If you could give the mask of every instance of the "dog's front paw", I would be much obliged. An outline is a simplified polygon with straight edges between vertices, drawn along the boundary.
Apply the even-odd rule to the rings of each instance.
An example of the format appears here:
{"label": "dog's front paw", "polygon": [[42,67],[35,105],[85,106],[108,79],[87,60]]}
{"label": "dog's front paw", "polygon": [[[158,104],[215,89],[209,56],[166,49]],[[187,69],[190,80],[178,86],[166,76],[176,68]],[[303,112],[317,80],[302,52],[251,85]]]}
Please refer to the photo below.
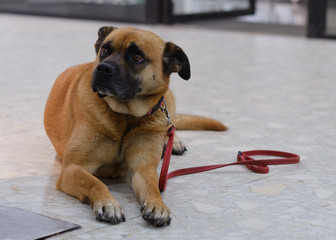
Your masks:
{"label": "dog's front paw", "polygon": [[144,220],[157,227],[167,226],[171,223],[170,210],[163,204],[164,205],[160,205],[150,204],[144,203],[141,208],[142,216]]}
{"label": "dog's front paw", "polygon": [[97,220],[107,222],[113,224],[118,224],[121,222],[125,222],[126,220],[123,208],[122,207],[118,202],[117,200],[113,199],[108,199],[106,200],[100,200],[95,202],[93,208],[93,210]]}

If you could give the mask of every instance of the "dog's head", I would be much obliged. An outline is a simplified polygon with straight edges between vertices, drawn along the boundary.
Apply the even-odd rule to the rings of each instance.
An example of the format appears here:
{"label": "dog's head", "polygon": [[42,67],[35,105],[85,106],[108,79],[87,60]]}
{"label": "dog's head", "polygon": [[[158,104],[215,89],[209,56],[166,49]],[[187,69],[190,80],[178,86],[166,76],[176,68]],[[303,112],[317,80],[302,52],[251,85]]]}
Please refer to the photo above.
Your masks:
{"label": "dog's head", "polygon": [[142,98],[154,95],[162,95],[168,89],[169,81],[169,77],[172,72],[178,72],[179,76],[187,81],[190,77],[190,67],[188,59],[186,55],[181,48],[170,42],[165,42],[156,35],[151,32],[129,27],[125,28],[101,27],[98,32],[99,37],[95,44],[95,48],[97,55],[95,62],[95,68],[92,80],[92,90],[97,93],[100,98],[112,98],[121,102],[126,102],[135,98]]}

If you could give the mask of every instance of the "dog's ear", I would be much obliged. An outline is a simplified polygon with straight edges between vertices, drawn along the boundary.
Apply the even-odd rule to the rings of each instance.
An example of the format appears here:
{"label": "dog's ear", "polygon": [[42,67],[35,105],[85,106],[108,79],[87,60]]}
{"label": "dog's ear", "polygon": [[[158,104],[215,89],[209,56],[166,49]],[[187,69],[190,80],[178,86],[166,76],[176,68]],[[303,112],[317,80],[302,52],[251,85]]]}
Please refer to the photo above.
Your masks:
{"label": "dog's ear", "polygon": [[117,28],[116,27],[109,26],[105,26],[101,27],[98,31],[98,39],[95,44],[95,49],[97,55],[99,50],[101,46],[101,45],[108,34],[112,32],[112,31]]}
{"label": "dog's ear", "polygon": [[179,76],[185,80],[191,79],[190,78],[190,66],[189,61],[187,56],[182,49],[173,43],[168,41],[165,45],[165,47],[163,55],[163,66],[165,73],[170,74],[173,72],[178,72]]}

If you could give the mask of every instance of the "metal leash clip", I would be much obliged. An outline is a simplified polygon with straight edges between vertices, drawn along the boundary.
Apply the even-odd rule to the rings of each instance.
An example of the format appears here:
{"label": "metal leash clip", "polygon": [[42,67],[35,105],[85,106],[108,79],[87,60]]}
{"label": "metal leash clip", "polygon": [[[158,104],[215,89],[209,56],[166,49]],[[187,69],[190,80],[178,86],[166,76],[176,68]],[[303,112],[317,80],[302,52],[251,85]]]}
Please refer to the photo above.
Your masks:
{"label": "metal leash clip", "polygon": [[166,103],[165,99],[162,99],[162,101],[164,105],[163,107],[161,106],[160,105],[160,110],[165,113],[167,119],[168,125],[173,125],[171,126],[175,128],[175,126],[173,122],[171,122],[171,117],[167,107],[167,103]]}

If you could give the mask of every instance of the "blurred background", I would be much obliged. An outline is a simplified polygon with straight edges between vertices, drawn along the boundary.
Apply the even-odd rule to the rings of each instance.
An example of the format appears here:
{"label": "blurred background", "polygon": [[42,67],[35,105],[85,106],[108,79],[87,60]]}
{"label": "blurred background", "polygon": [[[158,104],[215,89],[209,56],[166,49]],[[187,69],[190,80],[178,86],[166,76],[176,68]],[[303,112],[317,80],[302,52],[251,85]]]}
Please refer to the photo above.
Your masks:
{"label": "blurred background", "polygon": [[220,28],[234,30],[251,31],[288,34],[319,38],[336,38],[336,0],[0,0],[0,12],[7,12],[38,15],[56,16],[63,17],[106,20],[128,22],[153,24],[157,23],[170,24],[174,24],[184,22],[191,22],[209,28]]}

